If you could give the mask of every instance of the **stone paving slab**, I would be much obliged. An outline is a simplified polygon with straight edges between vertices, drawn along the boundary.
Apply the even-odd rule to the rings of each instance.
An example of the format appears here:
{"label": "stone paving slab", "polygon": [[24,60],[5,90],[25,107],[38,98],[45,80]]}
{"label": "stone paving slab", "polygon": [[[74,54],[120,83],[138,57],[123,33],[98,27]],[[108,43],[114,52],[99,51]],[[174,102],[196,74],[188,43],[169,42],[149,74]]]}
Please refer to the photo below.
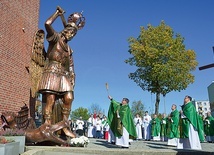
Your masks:
{"label": "stone paving slab", "polygon": [[201,143],[202,147],[202,150],[198,151],[199,150],[180,150],[175,148],[177,147],[168,146],[166,142],[143,141],[133,141],[128,149],[121,148],[115,145],[109,143],[102,139],[90,139],[90,142],[86,148],[76,147],[70,147],[48,146],[26,146],[26,152],[21,155],[214,155],[214,143]]}

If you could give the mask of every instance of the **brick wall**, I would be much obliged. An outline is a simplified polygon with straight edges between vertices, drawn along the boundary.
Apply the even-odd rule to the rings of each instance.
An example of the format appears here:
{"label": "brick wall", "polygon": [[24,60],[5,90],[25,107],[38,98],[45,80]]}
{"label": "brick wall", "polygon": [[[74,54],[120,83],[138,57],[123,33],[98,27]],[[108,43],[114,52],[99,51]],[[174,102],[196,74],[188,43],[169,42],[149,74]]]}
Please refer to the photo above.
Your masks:
{"label": "brick wall", "polygon": [[[0,31],[0,114],[5,111],[10,111],[17,112],[20,108],[25,102],[28,106],[32,105],[30,102],[30,76],[26,68],[30,62],[30,56],[32,48],[34,34],[38,28],[39,12],[39,0],[0,0],[0,14],[1,18]],[[33,107],[29,109],[34,109]]]}

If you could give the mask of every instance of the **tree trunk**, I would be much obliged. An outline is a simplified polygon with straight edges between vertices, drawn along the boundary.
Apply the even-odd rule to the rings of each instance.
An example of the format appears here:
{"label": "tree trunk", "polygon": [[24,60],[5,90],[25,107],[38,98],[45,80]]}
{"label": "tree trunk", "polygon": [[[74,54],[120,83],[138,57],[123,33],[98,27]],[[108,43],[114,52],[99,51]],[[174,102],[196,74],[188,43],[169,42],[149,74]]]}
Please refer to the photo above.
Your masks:
{"label": "tree trunk", "polygon": [[160,93],[158,92],[156,93],[156,97],[155,110],[155,114],[157,114],[158,116],[159,112],[159,107],[160,97]]}

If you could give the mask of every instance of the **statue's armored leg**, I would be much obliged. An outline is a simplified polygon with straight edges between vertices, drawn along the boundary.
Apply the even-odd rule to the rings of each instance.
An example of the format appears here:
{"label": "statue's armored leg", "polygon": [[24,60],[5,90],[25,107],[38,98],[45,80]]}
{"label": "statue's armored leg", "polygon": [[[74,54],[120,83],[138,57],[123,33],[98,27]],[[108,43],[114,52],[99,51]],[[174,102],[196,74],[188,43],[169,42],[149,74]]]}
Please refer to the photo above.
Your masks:
{"label": "statue's armored leg", "polygon": [[63,109],[62,114],[63,112],[63,119],[67,119],[67,121],[70,113],[72,102],[74,98],[73,92],[67,92],[64,96],[64,100]]}
{"label": "statue's armored leg", "polygon": [[[74,98],[73,92],[69,92],[65,94],[64,98],[63,111],[62,109],[63,119],[64,121],[68,122],[68,118],[71,110],[71,105]],[[75,134],[74,134],[67,128],[63,128],[63,130],[67,136],[74,138],[76,137]]]}
{"label": "statue's armored leg", "polygon": [[47,101],[46,102],[45,111],[44,120],[45,118],[45,123],[51,124],[52,123],[51,119],[52,121],[52,110],[55,100],[55,95],[53,94],[48,94],[50,93],[46,94]]}

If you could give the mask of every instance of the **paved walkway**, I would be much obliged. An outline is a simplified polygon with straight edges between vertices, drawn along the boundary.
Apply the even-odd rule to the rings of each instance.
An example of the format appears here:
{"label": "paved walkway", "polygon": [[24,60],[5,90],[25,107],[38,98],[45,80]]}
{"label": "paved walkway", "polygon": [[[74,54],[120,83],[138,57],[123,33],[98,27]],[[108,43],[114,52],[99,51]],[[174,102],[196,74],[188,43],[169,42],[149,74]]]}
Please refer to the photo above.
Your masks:
{"label": "paved walkway", "polygon": [[201,151],[191,150],[180,150],[176,149],[176,147],[167,146],[167,142],[142,141],[137,141],[131,142],[131,146],[127,149],[123,149],[111,144],[107,143],[105,140],[101,139],[90,139],[90,142],[86,148],[76,147],[64,147],[36,146],[27,146],[26,148],[26,152],[21,155],[193,155],[214,155],[214,143],[202,143],[202,149]]}

